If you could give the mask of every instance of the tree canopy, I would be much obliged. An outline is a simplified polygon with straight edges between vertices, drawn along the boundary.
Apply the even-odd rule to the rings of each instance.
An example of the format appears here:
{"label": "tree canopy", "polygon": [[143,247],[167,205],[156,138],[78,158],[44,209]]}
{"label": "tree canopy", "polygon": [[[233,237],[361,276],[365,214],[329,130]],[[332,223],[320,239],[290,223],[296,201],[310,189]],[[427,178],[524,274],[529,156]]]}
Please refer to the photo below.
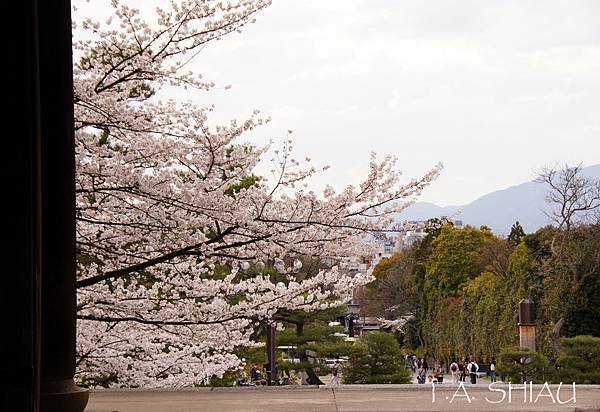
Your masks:
{"label": "tree canopy", "polygon": [[395,338],[393,334],[382,332],[373,332],[362,336],[357,344],[352,347],[349,364],[344,367],[344,383],[367,383],[371,384],[392,383],[410,383],[409,372],[405,367],[405,363],[400,346]]}

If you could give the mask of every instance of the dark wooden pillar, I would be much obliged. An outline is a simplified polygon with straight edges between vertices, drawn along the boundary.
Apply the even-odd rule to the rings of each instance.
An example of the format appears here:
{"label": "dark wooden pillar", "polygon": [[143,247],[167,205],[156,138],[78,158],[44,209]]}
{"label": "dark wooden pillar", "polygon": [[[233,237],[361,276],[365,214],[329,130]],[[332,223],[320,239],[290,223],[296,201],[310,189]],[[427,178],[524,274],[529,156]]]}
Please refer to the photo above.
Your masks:
{"label": "dark wooden pillar", "polygon": [[5,241],[2,247],[2,285],[0,291],[2,330],[0,341],[0,411],[39,411],[39,291],[41,271],[40,178],[40,133],[38,92],[39,88],[36,1],[26,0],[19,2],[9,2],[4,12],[11,18],[6,21],[10,28],[10,20],[17,22],[9,37],[19,40],[7,42],[9,47],[4,54],[4,69],[6,73],[2,99],[6,102],[3,109],[3,173],[2,196],[3,212],[2,233]]}
{"label": "dark wooden pillar", "polygon": [[41,312],[41,399],[42,411],[81,411],[86,406],[88,393],[75,386],[73,379],[75,371],[76,305],[75,186],[72,53],[70,1],[39,1],[40,89],[40,105],[42,157],[41,161],[42,183],[42,283]]}
{"label": "dark wooden pillar", "polygon": [[5,238],[8,243],[3,260],[6,281],[2,296],[3,312],[8,318],[2,349],[2,410],[79,411],[86,407],[88,392],[74,385],[75,359],[76,294],[75,283],[75,190],[72,57],[70,4],[69,0],[22,0],[7,3],[6,17],[17,23],[11,35],[16,50],[5,53],[8,74],[6,83],[8,91],[4,96],[7,106],[4,153],[7,160],[14,160],[15,165],[5,174],[6,194],[4,205],[8,210],[3,217],[6,224]]}

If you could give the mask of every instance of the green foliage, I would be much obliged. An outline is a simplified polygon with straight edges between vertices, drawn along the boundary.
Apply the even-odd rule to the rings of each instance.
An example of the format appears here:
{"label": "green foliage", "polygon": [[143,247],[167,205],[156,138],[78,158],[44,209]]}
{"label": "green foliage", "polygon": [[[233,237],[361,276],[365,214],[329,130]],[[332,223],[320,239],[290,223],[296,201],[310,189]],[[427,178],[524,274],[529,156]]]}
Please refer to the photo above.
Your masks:
{"label": "green foliage", "polygon": [[591,276],[585,281],[584,286],[577,293],[572,296],[573,303],[566,315],[566,321],[562,332],[566,336],[589,335],[600,337],[600,273],[597,272],[595,276]]}
{"label": "green foliage", "polygon": [[581,384],[600,384],[600,338],[587,335],[584,335],[571,338],[561,338],[562,350],[557,359],[557,363],[560,367],[554,379],[557,382],[575,382]]}
{"label": "green foliage", "polygon": [[370,384],[381,383],[409,383],[409,373],[405,366],[400,346],[392,334],[381,332],[375,332],[364,335],[357,344],[351,347],[350,360],[347,366],[344,367],[344,383],[366,383]]}
{"label": "green foliage", "polygon": [[[499,320],[516,314],[516,306],[507,307],[506,303],[514,300],[507,286],[510,282],[507,268],[511,249],[505,241],[496,237],[485,227],[478,229],[471,227],[460,228],[445,226],[433,242],[430,255],[426,258],[423,292],[419,305],[419,315],[422,328],[422,336],[427,349],[437,360],[455,360],[473,352],[491,358],[501,346],[514,345],[515,335],[511,333],[516,323],[506,327]],[[504,316],[507,311],[510,316]]]}
{"label": "green foliage", "polygon": [[267,360],[265,347],[240,347],[235,351],[236,355],[245,361],[246,368],[249,369],[256,364],[263,365]]}
{"label": "green foliage", "polygon": [[470,332],[465,337],[469,339],[464,343],[462,352],[469,353],[483,353],[488,359],[499,351],[500,345],[512,344],[516,337],[507,332],[506,328],[502,327],[498,321],[501,317],[505,302],[510,299],[505,292],[502,279],[490,272],[485,272],[464,285],[463,292],[462,310],[460,320]]}
{"label": "green foliage", "polygon": [[334,333],[343,331],[343,327],[340,326],[332,327],[323,322],[315,322],[304,327],[301,335],[298,334],[297,329],[291,328],[287,328],[283,331],[277,333],[276,337],[277,345],[292,345],[296,346],[303,345],[307,345],[311,342],[337,342],[341,338],[334,336]]}
{"label": "green foliage", "polygon": [[100,136],[98,144],[100,146],[107,144],[109,135],[108,131],[105,130],[104,129],[100,135]]}
{"label": "green foliage", "polygon": [[156,89],[152,88],[150,84],[146,83],[141,83],[129,91],[129,97],[132,99],[144,100],[150,98],[156,94]]}
{"label": "green foliage", "polygon": [[418,305],[419,297],[414,271],[415,265],[415,253],[413,249],[408,251],[398,252],[389,258],[381,260],[375,267],[373,271],[376,280],[367,285],[367,299],[369,311],[376,314],[393,318],[402,316],[408,313],[414,313]]}
{"label": "green foliage", "polygon": [[432,239],[435,239],[441,232],[442,228],[446,226],[450,227],[454,226],[453,222],[449,219],[445,217],[441,218],[430,218],[427,222],[427,226],[425,230],[428,235],[431,235]]}
{"label": "green foliage", "polygon": [[497,367],[498,373],[508,381],[515,383],[520,383],[532,381],[535,383],[542,383],[547,381],[551,374],[551,370],[547,358],[541,354],[524,348],[505,348],[499,354]]}
{"label": "green foliage", "polygon": [[237,183],[231,185],[225,190],[225,194],[230,195],[228,196],[233,196],[241,190],[250,188],[250,187],[258,185],[261,179],[260,176],[250,175],[244,177]]}
{"label": "green foliage", "polygon": [[418,347],[413,350],[412,351],[412,352],[416,357],[421,358],[425,357],[426,356],[426,352],[424,348],[422,347]]}
{"label": "green foliage", "polygon": [[433,242],[433,250],[427,261],[425,284],[426,290],[433,295],[438,295],[442,297],[452,296],[457,294],[461,285],[465,282],[478,276],[484,268],[480,259],[482,247],[486,239],[492,235],[487,231],[482,231],[472,227],[456,228],[449,226],[444,226],[439,235]]}
{"label": "green foliage", "polygon": [[563,334],[567,336],[588,335],[600,336],[600,283],[600,224],[585,226],[580,226],[570,232],[567,243],[560,248],[558,259],[566,269],[562,273],[562,278],[565,290],[564,294],[568,297],[569,306],[565,308],[564,315],[566,320]]}
{"label": "green foliage", "polygon": [[511,230],[507,240],[515,247],[520,244],[522,238],[525,237],[525,233],[522,227],[518,221],[511,227]]}
{"label": "green foliage", "polygon": [[[329,367],[322,363],[314,363],[309,360],[309,355],[316,359],[337,359],[348,356],[351,346],[334,333],[343,331],[343,326],[328,326],[328,322],[340,312],[339,307],[323,311],[311,313],[296,311],[287,314],[287,321],[295,322],[292,326],[276,334],[276,341],[278,346],[295,346],[295,349],[288,351],[287,356],[301,360],[295,363],[288,362],[283,364],[281,370],[287,370],[304,371],[310,374],[323,375],[330,372]],[[283,354],[277,356],[281,359]]]}
{"label": "green foliage", "polygon": [[369,289],[367,296],[373,315],[393,319],[408,313],[415,313],[415,319],[407,324],[401,336],[403,345],[409,349],[419,346],[436,360],[450,361],[474,354],[486,363],[503,348],[517,346],[519,341],[518,320],[518,307],[520,299],[529,298],[535,302],[537,311],[537,341],[539,353],[554,364],[558,361],[552,334],[558,321],[564,322],[559,336],[600,335],[600,229],[598,224],[573,226],[568,234],[550,226],[540,229],[533,234],[525,235],[516,223],[508,240],[497,237],[484,227],[477,229],[472,227],[458,228],[451,225],[436,225],[423,240],[383,261],[375,269],[376,280]]}
{"label": "green foliage", "polygon": [[227,371],[221,378],[215,376],[211,378],[208,386],[213,387],[230,387],[234,386],[236,382],[241,376],[241,372],[236,370],[231,371]]}

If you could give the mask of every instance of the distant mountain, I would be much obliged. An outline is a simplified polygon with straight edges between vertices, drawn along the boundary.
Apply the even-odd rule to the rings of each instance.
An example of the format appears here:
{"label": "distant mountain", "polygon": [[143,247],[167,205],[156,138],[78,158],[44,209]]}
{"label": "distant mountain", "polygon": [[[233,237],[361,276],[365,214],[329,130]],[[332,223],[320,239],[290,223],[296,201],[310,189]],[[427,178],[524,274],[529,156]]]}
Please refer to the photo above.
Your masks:
{"label": "distant mountain", "polygon": [[[531,181],[487,194],[464,206],[450,206],[442,207],[426,202],[418,202],[408,208],[397,216],[397,221],[424,220],[431,218],[443,216],[451,216],[460,211],[455,219],[476,227],[483,225],[490,227],[495,233],[508,234],[513,223],[518,220],[528,234],[550,223],[544,212],[549,206],[544,200],[549,188],[545,185]],[[600,164],[583,168],[583,174],[594,179],[600,179]]]}

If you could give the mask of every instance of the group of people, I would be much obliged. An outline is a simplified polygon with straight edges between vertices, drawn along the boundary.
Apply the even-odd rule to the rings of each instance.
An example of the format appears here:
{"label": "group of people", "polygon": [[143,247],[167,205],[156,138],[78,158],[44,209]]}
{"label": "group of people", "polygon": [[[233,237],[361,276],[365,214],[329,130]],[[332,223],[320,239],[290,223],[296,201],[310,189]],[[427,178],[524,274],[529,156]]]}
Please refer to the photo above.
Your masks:
{"label": "group of people", "polygon": [[469,361],[466,357],[464,361],[460,360],[457,362],[455,361],[450,364],[450,370],[452,377],[452,383],[457,384],[460,382],[465,382],[467,373],[469,376],[471,384],[476,384],[477,378],[478,376],[479,366],[474,356],[471,356]]}
{"label": "group of people", "polygon": [[[250,385],[253,386],[262,386],[267,385],[271,376],[270,368],[268,363],[265,363],[261,368],[259,364],[254,364],[250,370],[249,380],[246,376],[238,383],[242,386]],[[277,376],[272,380],[278,385],[288,385],[296,381],[295,376],[291,376],[290,372],[286,369],[279,370],[278,363],[274,363]]]}
{"label": "group of people", "polygon": [[[446,371],[444,364],[440,362],[435,367],[430,370],[428,362],[424,357],[420,358],[408,353],[405,357],[407,364],[407,368],[411,369],[416,377],[416,381],[420,384],[429,383],[442,383],[444,374]],[[454,361],[449,365],[448,370],[452,377],[452,384],[458,384],[465,381],[468,374],[471,384],[476,384],[480,367],[475,356],[462,360]],[[489,373],[491,382],[496,382],[496,359],[492,356],[489,367]]]}
{"label": "group of people", "polygon": [[268,369],[268,365],[264,365],[264,374],[261,370],[258,363],[251,368],[250,373],[250,383],[253,385],[260,386],[267,385],[270,373]]}
{"label": "group of people", "polygon": [[431,368],[430,367],[425,357],[420,358],[411,354],[407,354],[405,357],[407,364],[407,368],[411,369],[416,376],[417,383],[421,384],[428,383],[442,383],[445,371],[445,367],[441,362]]}

